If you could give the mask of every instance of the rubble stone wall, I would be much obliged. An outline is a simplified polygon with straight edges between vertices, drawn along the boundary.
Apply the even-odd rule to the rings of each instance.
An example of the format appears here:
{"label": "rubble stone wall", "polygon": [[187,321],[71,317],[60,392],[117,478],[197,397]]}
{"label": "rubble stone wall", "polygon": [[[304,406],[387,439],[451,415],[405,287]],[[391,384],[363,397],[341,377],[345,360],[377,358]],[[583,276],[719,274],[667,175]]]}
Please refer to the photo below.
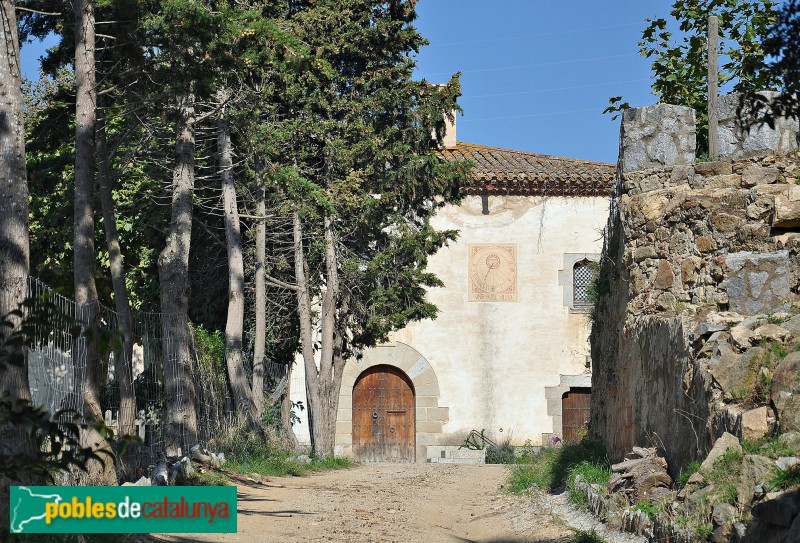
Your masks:
{"label": "rubble stone wall", "polygon": [[[657,446],[669,463],[673,476],[691,461],[704,456],[724,430],[741,436],[743,412],[759,403],[742,398],[741,379],[751,379],[752,358],[761,354],[748,351],[771,338],[758,328],[777,318],[787,319],[797,297],[800,272],[800,157],[797,152],[797,122],[778,118],[773,129],[761,125],[746,130],[732,124],[729,113],[739,97],[721,98],[721,117],[728,134],[720,144],[722,160],[694,163],[694,112],[677,106],[657,105],[626,112],[622,120],[618,187],[612,201],[598,286],[599,297],[591,337],[593,380],[591,435],[605,444],[614,462],[634,445]],[[767,397],[767,424],[780,424],[780,413]],[[730,329],[741,325],[747,332],[741,344],[731,337]]]}

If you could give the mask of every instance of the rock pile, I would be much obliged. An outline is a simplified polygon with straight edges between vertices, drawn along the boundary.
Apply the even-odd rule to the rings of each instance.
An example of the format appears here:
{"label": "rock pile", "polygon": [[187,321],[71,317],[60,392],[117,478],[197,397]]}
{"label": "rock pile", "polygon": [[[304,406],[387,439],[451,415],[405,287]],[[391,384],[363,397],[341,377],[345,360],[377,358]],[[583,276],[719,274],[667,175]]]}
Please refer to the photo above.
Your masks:
{"label": "rock pile", "polygon": [[224,453],[216,453],[205,450],[199,443],[190,448],[190,455],[171,460],[162,455],[152,472],[149,478],[143,477],[134,483],[123,483],[124,486],[134,485],[139,486],[171,486],[189,479],[197,471],[202,472],[209,469],[220,469],[226,461]]}
{"label": "rock pile", "polygon": [[658,500],[670,494],[672,479],[667,472],[667,462],[663,457],[659,457],[655,448],[647,448],[633,447],[632,452],[627,455],[625,461],[612,465],[611,469],[614,474],[609,481],[608,486],[609,493],[623,493],[627,498],[628,503],[633,504],[643,500]]}

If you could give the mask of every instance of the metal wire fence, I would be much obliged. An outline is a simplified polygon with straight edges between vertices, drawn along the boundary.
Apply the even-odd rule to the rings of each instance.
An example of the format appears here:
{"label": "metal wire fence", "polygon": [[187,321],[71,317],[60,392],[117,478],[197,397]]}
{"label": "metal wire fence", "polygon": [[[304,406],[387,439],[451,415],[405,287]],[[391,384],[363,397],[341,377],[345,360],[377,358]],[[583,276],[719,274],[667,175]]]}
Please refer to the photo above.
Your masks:
{"label": "metal wire fence", "polygon": [[[195,439],[208,447],[223,451],[225,442],[239,427],[229,390],[223,361],[198,354],[192,326],[186,326],[180,333],[162,313],[132,312],[132,348],[129,356],[121,348],[100,349],[99,356],[102,369],[100,404],[107,426],[119,430],[119,420],[126,420],[122,400],[124,377],[132,384],[135,398],[134,431],[142,440],[136,448],[141,468],[154,464],[165,451],[166,405],[188,407],[187,390],[193,389],[197,435],[182,435],[183,442],[190,444]],[[75,301],[58,293],[34,277],[27,277],[28,312],[34,312],[37,304],[47,304],[56,310],[48,312],[48,325],[39,327],[28,355],[29,381],[33,402],[43,406],[53,414],[61,409],[83,414],[83,395],[80,387],[87,375],[87,363],[92,345],[84,334],[76,336],[76,324],[87,323],[88,316],[96,315],[102,332],[112,346],[122,337],[119,315],[114,311],[103,306],[92,312],[78,306]],[[177,345],[188,348],[192,366],[184,369],[193,387],[178,387],[171,397],[165,388],[165,350],[172,355]],[[278,380],[286,370],[284,365],[266,364],[267,377]],[[0,296],[11,296],[9,290],[0,285]]]}

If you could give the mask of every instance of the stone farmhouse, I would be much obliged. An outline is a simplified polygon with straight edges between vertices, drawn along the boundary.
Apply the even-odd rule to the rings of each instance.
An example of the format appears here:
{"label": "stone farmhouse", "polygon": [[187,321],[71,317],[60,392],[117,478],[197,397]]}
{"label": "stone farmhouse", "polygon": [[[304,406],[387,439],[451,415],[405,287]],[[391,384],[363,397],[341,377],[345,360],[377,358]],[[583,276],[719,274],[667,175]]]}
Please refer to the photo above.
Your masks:
{"label": "stone farmhouse", "polygon": [[[391,342],[366,351],[361,360],[348,362],[344,373],[337,420],[336,453],[365,461],[423,462],[457,462],[473,452],[459,448],[474,429],[496,442],[539,445],[555,435],[563,439],[576,439],[589,419],[591,364],[589,353],[589,286],[603,245],[602,231],[609,215],[609,200],[616,169],[614,165],[457,142],[455,123],[448,127],[441,155],[446,160],[469,160],[472,164],[472,183],[462,204],[443,208],[433,220],[436,228],[460,230],[459,238],[430,258],[429,267],[446,285],[429,291],[429,298],[441,310],[437,319],[415,322],[394,334]],[[296,364],[292,381],[292,401],[305,401],[303,364]],[[294,427],[300,442],[310,442],[305,412],[298,412],[302,422]]]}

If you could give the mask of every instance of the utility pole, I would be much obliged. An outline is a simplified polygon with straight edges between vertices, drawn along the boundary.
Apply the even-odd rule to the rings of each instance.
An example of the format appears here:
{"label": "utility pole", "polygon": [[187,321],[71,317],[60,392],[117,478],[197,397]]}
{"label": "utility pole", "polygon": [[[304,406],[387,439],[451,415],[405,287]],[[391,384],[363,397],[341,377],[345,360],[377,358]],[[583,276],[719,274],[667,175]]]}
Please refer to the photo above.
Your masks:
{"label": "utility pole", "polygon": [[718,17],[713,15],[708,18],[708,131],[709,159],[713,161],[718,159],[718,123],[717,108],[718,86]]}

